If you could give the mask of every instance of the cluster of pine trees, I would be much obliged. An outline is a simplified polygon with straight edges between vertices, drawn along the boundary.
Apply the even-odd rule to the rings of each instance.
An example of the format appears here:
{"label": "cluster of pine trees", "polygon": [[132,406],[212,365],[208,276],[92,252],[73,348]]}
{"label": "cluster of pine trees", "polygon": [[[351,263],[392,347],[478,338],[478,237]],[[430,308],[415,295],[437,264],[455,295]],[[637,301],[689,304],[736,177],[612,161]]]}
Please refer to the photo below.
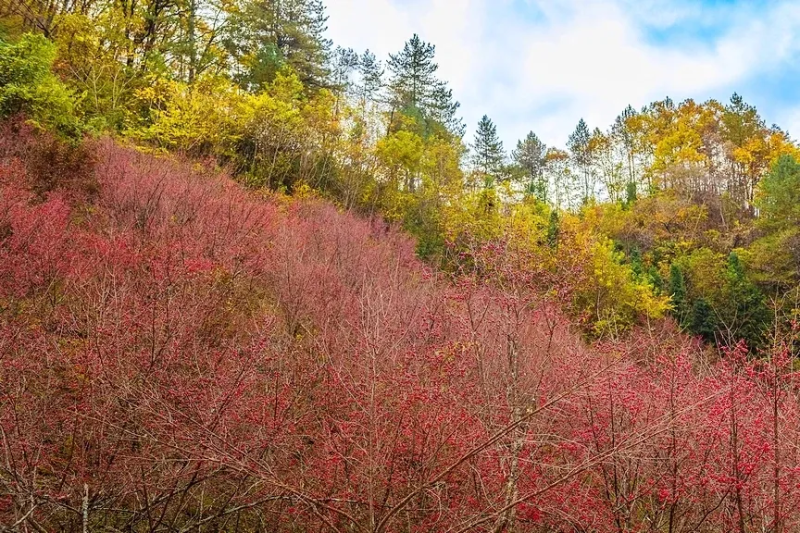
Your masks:
{"label": "cluster of pine trees", "polygon": [[[582,119],[562,147],[548,147],[532,131],[507,154],[491,119],[484,115],[470,142],[451,88],[437,74],[435,47],[415,35],[387,58],[335,46],[325,36],[327,18],[321,0],[83,0],[79,1],[13,0],[0,6],[0,114],[24,114],[28,120],[75,140],[87,135],[112,134],[148,150],[210,159],[232,171],[246,185],[293,194],[312,191],[336,201],[344,209],[379,215],[415,235],[420,255],[455,273],[476,268],[467,258],[481,245],[500,242],[527,250],[556,275],[569,280],[576,289],[564,308],[594,337],[618,336],[633,327],[669,313],[688,331],[720,345],[744,340],[755,350],[789,333],[800,306],[800,238],[797,204],[800,176],[797,145],[777,126],[768,127],[755,109],[735,94],[729,103],[662,100],[637,110],[628,106],[607,130],[592,129]],[[577,264],[592,266],[575,275]]]}

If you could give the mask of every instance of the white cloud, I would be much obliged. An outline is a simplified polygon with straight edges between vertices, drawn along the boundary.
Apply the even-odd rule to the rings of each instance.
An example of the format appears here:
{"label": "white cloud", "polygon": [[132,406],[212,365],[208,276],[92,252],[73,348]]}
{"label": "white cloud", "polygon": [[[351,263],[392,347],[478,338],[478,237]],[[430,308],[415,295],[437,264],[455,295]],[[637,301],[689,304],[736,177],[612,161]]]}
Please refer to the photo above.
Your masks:
{"label": "white cloud", "polygon": [[[484,113],[496,122],[508,148],[532,129],[549,144],[562,145],[579,118],[585,118],[591,127],[606,128],[626,105],[641,106],[668,95],[677,101],[690,97],[701,100],[711,97],[725,98],[758,75],[772,73],[798,51],[797,31],[800,27],[800,5],[795,2],[772,3],[758,10],[745,3],[739,8],[700,8],[698,2],[655,0],[393,0],[328,0],[330,35],[336,43],[361,50],[369,48],[385,59],[390,52],[397,51],[414,32],[436,45],[441,77],[449,81],[462,105],[463,116],[471,130]],[[690,23],[716,28],[713,39],[683,39],[678,44],[648,40],[648,31]],[[769,122],[781,122],[780,117],[767,117]],[[721,29],[717,20],[726,21]]]}

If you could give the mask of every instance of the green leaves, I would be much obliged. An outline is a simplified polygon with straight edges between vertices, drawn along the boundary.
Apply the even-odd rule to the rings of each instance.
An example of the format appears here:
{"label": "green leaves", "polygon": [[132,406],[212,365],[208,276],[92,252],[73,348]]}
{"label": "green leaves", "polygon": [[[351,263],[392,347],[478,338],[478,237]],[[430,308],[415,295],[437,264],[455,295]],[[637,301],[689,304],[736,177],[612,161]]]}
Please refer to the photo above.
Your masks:
{"label": "green leaves", "polygon": [[26,34],[16,43],[12,43],[0,41],[0,116],[4,117],[21,112],[38,125],[45,127],[50,127],[67,136],[78,136],[81,128],[74,111],[74,94],[50,71],[56,56],[56,46],[41,35]]}

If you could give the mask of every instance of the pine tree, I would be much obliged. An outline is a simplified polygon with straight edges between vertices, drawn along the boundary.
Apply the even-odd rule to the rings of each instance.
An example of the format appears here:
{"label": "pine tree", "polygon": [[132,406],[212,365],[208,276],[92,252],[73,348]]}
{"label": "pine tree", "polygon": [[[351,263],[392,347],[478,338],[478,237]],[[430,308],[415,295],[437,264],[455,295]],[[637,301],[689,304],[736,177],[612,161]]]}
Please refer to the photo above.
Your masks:
{"label": "pine tree", "polygon": [[544,202],[548,201],[548,183],[545,175],[547,146],[531,131],[525,139],[519,141],[516,148],[512,153],[512,158],[522,177],[526,195],[531,195]]}
{"label": "pine tree", "polygon": [[644,271],[641,254],[638,248],[634,248],[630,254],[630,263],[631,269],[634,275],[635,279],[640,279]]}
{"label": "pine tree", "polygon": [[692,333],[701,337],[707,342],[712,343],[716,342],[716,336],[718,329],[717,319],[712,307],[704,298],[698,298],[694,303],[692,307],[689,328]]}
{"label": "pine tree", "polygon": [[636,151],[634,134],[631,130],[631,122],[638,114],[629,104],[624,111],[616,118],[612,128],[611,135],[614,140],[621,146],[625,160],[627,187],[636,186],[637,179],[636,174],[636,167],[634,159]]}
{"label": "pine tree", "polygon": [[501,178],[505,159],[503,144],[498,138],[496,127],[485,114],[480,121],[474,137],[472,162],[476,172],[483,180],[486,187],[491,188],[497,180]]}
{"label": "pine tree", "polygon": [[248,90],[257,91],[273,81],[278,71],[285,66],[292,67],[307,88],[316,89],[329,86],[329,58],[331,43],[325,36],[327,17],[322,0],[242,0],[242,4],[232,13],[226,45],[234,61],[234,77],[241,86]]}
{"label": "pine tree", "polygon": [[770,314],[760,290],[748,279],[738,256],[735,252],[731,252],[728,258],[725,275],[726,282],[723,291],[725,305],[721,306],[720,313],[727,337],[725,340],[732,345],[744,338],[751,350],[762,346],[765,329],[770,322]]}
{"label": "pine tree", "polygon": [[460,119],[456,115],[460,104],[453,99],[452,92],[447,85],[435,76],[439,66],[435,62],[435,46],[420,39],[415,33],[412,38],[406,42],[402,51],[396,54],[391,54],[387,65],[392,75],[389,82],[390,100],[393,111],[415,119],[422,128],[425,135],[432,130],[432,122],[442,124],[452,133],[459,136],[463,135],[464,129]]}
{"label": "pine tree", "polygon": [[683,272],[677,264],[673,263],[670,267],[670,273],[669,286],[673,307],[672,313],[680,325],[687,326],[688,310],[687,292]]}
{"label": "pine tree", "polygon": [[547,234],[547,241],[550,248],[555,249],[558,247],[559,236],[560,232],[560,224],[558,212],[554,209],[550,214],[548,225]]}
{"label": "pine tree", "polygon": [[381,63],[371,51],[367,50],[360,56],[358,63],[359,82],[358,86],[359,90],[359,95],[362,105],[376,101],[380,92],[384,86],[383,78],[384,70]]}
{"label": "pine tree", "polygon": [[770,231],[791,230],[800,227],[800,164],[790,155],[783,155],[776,162],[768,175],[760,183],[761,194],[758,200],[757,205],[760,211],[758,224],[764,229]]}
{"label": "pine tree", "polygon": [[569,137],[567,145],[571,153],[572,159],[583,179],[583,201],[585,202],[594,196],[594,188],[591,179],[591,169],[592,157],[590,144],[591,134],[586,122],[581,118],[575,130]]}

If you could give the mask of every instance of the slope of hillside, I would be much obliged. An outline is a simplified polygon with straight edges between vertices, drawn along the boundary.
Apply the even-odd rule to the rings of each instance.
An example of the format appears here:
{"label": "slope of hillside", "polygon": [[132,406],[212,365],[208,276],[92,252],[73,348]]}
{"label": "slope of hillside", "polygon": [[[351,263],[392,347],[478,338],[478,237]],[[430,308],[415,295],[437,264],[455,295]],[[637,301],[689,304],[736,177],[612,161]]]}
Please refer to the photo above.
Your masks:
{"label": "slope of hillside", "polygon": [[498,244],[475,253],[476,271],[451,280],[431,271],[415,258],[413,241],[382,223],[358,219],[318,200],[260,196],[199,165],[145,155],[105,140],[71,148],[7,123],[0,142],[0,522],[19,531],[628,531],[743,531],[800,526],[800,451],[796,447],[800,398],[786,358],[748,363],[738,350],[717,365],[704,364],[699,347],[674,334],[639,333],[623,343],[585,347],[552,301],[561,294],[523,253]]}

